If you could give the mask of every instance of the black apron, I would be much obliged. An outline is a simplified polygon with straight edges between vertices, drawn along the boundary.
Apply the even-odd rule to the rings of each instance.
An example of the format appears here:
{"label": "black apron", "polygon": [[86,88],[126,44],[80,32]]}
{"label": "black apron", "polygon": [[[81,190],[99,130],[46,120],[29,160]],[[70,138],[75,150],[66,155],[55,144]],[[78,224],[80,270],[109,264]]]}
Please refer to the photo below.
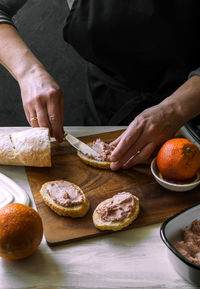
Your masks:
{"label": "black apron", "polygon": [[88,61],[88,74],[89,86],[92,96],[87,95],[90,112],[93,116],[94,124],[101,125],[127,125],[133,120],[135,116],[146,108],[158,103],[168,96],[182,84],[186,81],[190,72],[200,66],[199,26],[200,0],[79,0],[75,0],[63,31],[65,41],[72,45],[81,56]]}

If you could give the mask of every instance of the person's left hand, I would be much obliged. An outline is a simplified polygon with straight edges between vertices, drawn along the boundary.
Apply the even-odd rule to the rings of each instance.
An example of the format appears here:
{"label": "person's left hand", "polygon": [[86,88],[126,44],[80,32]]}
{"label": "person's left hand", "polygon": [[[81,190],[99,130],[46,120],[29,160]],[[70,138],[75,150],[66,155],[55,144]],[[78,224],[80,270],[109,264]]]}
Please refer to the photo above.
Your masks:
{"label": "person's left hand", "polygon": [[137,164],[142,163],[148,160],[156,148],[169,138],[173,137],[178,130],[183,124],[178,115],[175,108],[165,105],[167,104],[160,103],[160,104],[149,108],[145,110],[141,113],[131,122],[126,131],[110,144],[116,146],[111,156],[111,170],[117,170],[120,168],[127,169]]}

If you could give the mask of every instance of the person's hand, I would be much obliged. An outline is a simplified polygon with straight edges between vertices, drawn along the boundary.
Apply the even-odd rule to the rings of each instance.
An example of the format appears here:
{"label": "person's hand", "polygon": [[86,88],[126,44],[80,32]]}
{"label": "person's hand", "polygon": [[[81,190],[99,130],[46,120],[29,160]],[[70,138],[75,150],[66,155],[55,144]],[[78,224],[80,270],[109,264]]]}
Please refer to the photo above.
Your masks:
{"label": "person's hand", "polygon": [[62,92],[58,85],[52,77],[42,68],[37,68],[27,72],[19,82],[23,104],[23,105],[27,120],[32,127],[48,127],[50,131],[51,136],[55,137],[57,141],[62,142],[63,138],[63,132],[64,110],[64,97]]}
{"label": "person's hand", "polygon": [[111,143],[112,145],[116,146],[111,156],[111,169],[116,170],[120,168],[127,169],[137,164],[147,161],[157,147],[163,143],[166,140],[174,136],[177,131],[183,124],[181,120],[177,116],[173,108],[161,103],[161,104],[151,107],[145,110],[134,119],[130,124],[123,134],[119,136],[116,140]]}

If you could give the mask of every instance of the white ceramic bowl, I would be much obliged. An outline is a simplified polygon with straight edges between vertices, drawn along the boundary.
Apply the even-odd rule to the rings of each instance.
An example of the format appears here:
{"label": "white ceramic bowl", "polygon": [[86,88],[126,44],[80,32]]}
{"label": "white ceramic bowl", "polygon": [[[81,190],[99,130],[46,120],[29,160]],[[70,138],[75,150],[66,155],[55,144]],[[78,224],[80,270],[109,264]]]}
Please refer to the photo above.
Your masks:
{"label": "white ceramic bowl", "polygon": [[200,204],[198,204],[182,211],[166,220],[162,225],[160,231],[160,235],[162,240],[166,246],[167,250],[167,253],[169,260],[177,273],[186,280],[193,284],[200,285],[200,266],[197,265],[189,261],[184,257],[176,250],[174,246],[177,241],[183,240],[182,231],[186,226],[190,227],[193,221],[197,219],[200,220]]}
{"label": "white ceramic bowl", "polygon": [[168,182],[159,177],[159,171],[157,167],[156,158],[154,158],[151,163],[151,171],[155,179],[160,185],[169,190],[176,191],[187,191],[191,190],[200,184],[200,172],[198,172],[196,180],[194,182],[187,184],[177,184]]}

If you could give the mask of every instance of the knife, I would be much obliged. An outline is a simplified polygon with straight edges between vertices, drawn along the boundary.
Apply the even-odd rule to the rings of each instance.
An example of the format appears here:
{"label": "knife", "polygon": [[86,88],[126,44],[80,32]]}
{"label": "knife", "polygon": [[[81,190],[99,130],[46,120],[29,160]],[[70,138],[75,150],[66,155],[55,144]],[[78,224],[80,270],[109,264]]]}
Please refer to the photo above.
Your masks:
{"label": "knife", "polygon": [[101,161],[100,154],[94,150],[89,146],[83,142],[78,139],[67,132],[65,130],[64,134],[64,138],[76,149],[85,155],[87,155],[87,154],[92,156],[96,159]]}

